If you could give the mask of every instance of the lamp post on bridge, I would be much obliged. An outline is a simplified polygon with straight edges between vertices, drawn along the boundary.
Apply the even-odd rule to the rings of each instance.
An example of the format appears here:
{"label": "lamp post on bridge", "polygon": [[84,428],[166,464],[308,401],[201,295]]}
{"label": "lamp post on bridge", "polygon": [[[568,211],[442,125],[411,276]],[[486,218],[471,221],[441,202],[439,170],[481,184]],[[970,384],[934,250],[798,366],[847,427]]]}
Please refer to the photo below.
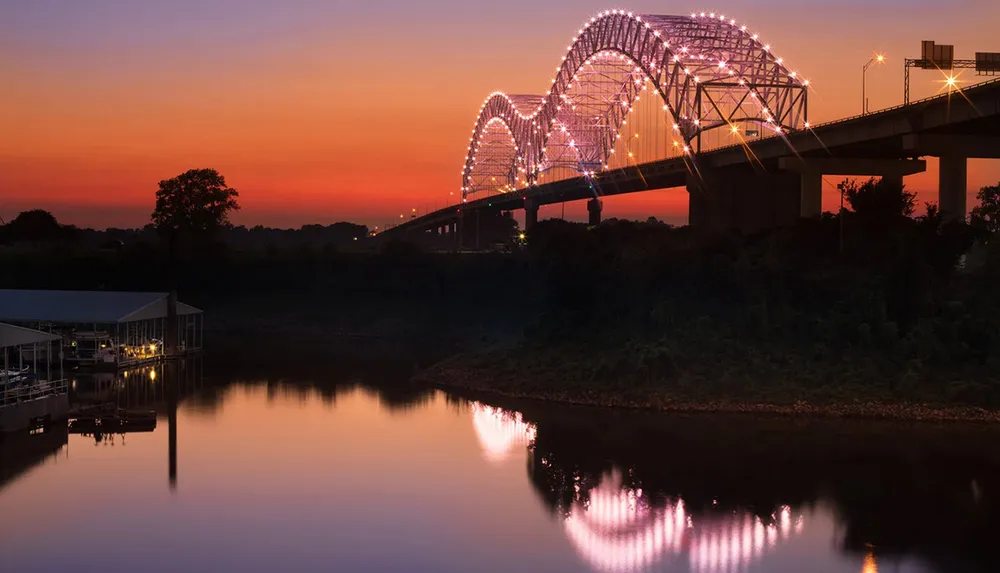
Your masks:
{"label": "lamp post on bridge", "polygon": [[863,82],[862,91],[863,89],[862,98],[863,110],[862,115],[866,115],[868,112],[868,102],[866,92],[866,74],[869,67],[875,63],[881,64],[885,62],[885,54],[875,54],[863,67]]}

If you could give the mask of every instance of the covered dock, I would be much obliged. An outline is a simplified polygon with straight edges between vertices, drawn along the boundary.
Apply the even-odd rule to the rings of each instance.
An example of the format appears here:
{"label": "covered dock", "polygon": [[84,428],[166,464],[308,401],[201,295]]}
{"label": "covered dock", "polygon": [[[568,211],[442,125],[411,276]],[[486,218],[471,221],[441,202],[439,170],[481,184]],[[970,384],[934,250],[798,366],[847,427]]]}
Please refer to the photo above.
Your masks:
{"label": "covered dock", "polygon": [[37,422],[62,418],[68,412],[68,389],[64,375],[60,349],[62,340],[59,335],[8,324],[0,323],[0,406],[0,434],[29,428]]}
{"label": "covered dock", "polygon": [[[151,292],[30,290],[0,290],[0,320],[62,336],[64,358],[69,364],[118,368],[150,362],[163,358],[169,350],[165,344],[168,333],[168,293]],[[176,355],[200,351],[203,344],[203,314],[201,310],[177,301],[176,308]]]}

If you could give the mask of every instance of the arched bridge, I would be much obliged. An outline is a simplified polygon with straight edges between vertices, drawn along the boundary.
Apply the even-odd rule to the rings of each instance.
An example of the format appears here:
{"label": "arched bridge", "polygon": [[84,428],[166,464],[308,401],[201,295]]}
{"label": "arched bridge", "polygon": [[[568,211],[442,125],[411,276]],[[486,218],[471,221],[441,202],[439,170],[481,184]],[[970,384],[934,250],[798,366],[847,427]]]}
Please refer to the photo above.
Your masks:
{"label": "arched bridge", "polygon": [[589,198],[590,223],[600,222],[601,196],[669,187],[686,187],[690,193],[690,223],[697,226],[751,230],[793,222],[800,216],[819,216],[822,175],[867,175],[897,178],[925,170],[924,156],[942,157],[940,206],[943,214],[956,218],[966,215],[966,160],[970,157],[1000,157],[1000,83],[994,82],[872,114],[817,126],[808,123],[809,81],[787,65],[755,31],[725,14],[645,15],[610,9],[594,17],[577,30],[545,93],[529,95],[494,92],[486,98],[475,121],[461,175],[462,202],[407,222],[385,233],[391,235],[415,231],[453,232],[471,224],[470,214],[486,211],[525,209],[527,229],[535,224],[539,205]]}
{"label": "arched bridge", "polygon": [[[662,102],[662,113],[669,119],[678,154],[690,153],[692,143],[706,131],[723,128],[739,130],[743,124],[758,124],[778,133],[806,126],[808,80],[801,79],[748,28],[721,14],[681,16],[641,15],[613,9],[583,24],[544,95],[509,95],[495,91],[484,102],[472,134],[463,173],[462,196],[466,199],[481,193],[508,190],[537,183],[539,174],[562,164],[585,175],[607,169],[622,128],[643,90]],[[509,138],[509,146],[490,138],[492,125]]]}

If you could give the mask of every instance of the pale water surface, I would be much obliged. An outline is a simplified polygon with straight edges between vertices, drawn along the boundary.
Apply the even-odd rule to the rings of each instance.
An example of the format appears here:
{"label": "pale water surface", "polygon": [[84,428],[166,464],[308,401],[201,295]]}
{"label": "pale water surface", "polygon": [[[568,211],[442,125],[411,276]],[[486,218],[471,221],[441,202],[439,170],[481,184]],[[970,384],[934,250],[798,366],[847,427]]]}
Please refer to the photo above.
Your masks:
{"label": "pale water surface", "polygon": [[[176,409],[176,466],[171,476],[168,406],[150,401],[162,414],[154,432],[100,437],[54,433],[31,437],[44,451],[23,468],[10,459],[0,489],[0,570],[6,573],[142,571],[576,572],[599,571],[838,573],[988,571],[997,561],[983,550],[983,540],[997,520],[990,490],[992,463],[955,462],[957,473],[895,490],[885,484],[923,468],[909,454],[903,468],[882,454],[844,451],[852,434],[905,435],[907,428],[817,429],[782,420],[765,421],[766,431],[744,429],[754,421],[603,412],[530,404],[522,410],[452,397],[437,391],[394,400],[391,394],[359,386],[318,391],[314,387],[249,382],[187,392]],[[822,436],[805,445],[788,442],[811,432]],[[825,448],[834,453],[817,457],[797,453]]]}

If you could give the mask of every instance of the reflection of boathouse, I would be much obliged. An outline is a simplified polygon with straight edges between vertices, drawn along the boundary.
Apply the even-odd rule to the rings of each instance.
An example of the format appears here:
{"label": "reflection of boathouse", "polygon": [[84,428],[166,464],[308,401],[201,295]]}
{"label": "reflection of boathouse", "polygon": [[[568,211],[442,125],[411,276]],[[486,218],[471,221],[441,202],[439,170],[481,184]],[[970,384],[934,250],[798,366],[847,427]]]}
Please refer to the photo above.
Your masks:
{"label": "reflection of boathouse", "polygon": [[[168,293],[94,291],[0,290],[0,319],[13,323],[60,335],[63,339],[62,357],[71,365],[121,367],[151,362],[163,357],[167,350],[164,345],[168,331]],[[176,308],[177,354],[201,350],[203,342],[203,317],[200,309],[178,302]]]}

